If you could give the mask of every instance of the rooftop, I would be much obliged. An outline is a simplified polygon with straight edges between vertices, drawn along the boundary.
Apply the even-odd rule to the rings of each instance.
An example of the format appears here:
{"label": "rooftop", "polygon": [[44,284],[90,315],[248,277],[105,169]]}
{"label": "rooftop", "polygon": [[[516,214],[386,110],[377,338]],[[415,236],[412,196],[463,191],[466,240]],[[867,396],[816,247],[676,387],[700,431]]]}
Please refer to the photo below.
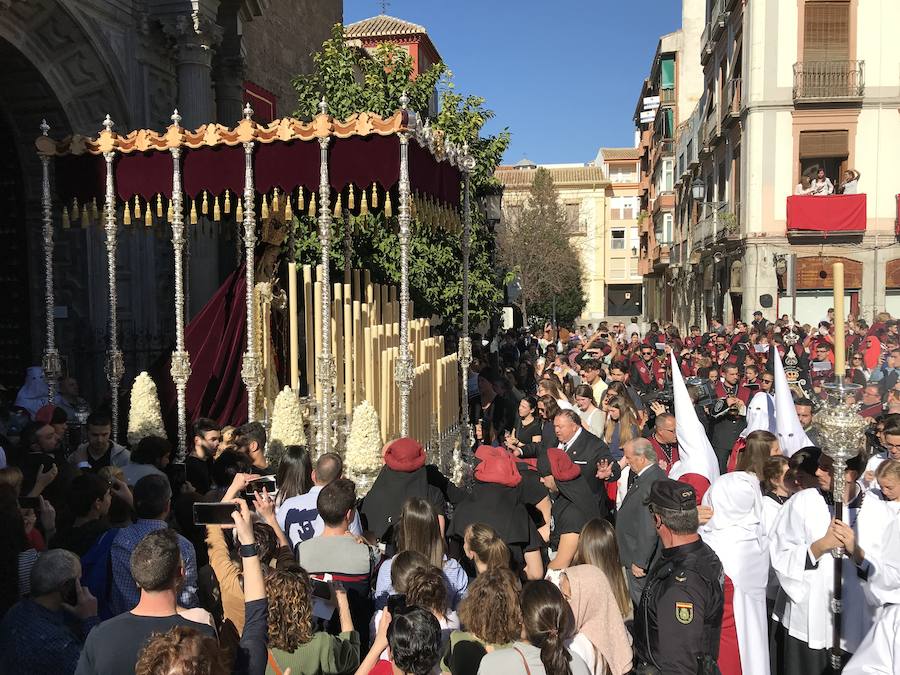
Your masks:
{"label": "rooftop", "polygon": [[638,160],[641,156],[640,148],[633,147],[635,148],[601,148],[600,152],[604,161],[629,160]]}
{"label": "rooftop", "polygon": [[344,26],[344,34],[346,38],[382,37],[403,35],[428,34],[423,26],[394,17],[382,14]]}
{"label": "rooftop", "polygon": [[[608,181],[601,167],[577,165],[569,166],[551,166],[545,167],[550,173],[555,185],[576,185],[593,186],[606,185]],[[495,173],[495,177],[507,188],[527,188],[531,186],[537,167],[531,168],[522,168],[517,165],[511,166],[499,166]]]}

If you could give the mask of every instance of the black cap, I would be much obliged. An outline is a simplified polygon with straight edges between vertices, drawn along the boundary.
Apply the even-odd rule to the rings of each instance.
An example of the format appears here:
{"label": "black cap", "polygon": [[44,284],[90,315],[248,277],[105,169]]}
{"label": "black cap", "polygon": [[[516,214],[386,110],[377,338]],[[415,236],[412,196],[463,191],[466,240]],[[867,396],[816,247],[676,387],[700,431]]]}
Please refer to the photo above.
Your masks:
{"label": "black cap", "polygon": [[667,478],[655,480],[651,486],[649,495],[644,501],[644,505],[654,505],[662,508],[680,511],[697,509],[697,503],[694,488],[689,484]]}
{"label": "black cap", "polygon": [[754,316],[762,316],[762,312],[758,310],[753,313]]}

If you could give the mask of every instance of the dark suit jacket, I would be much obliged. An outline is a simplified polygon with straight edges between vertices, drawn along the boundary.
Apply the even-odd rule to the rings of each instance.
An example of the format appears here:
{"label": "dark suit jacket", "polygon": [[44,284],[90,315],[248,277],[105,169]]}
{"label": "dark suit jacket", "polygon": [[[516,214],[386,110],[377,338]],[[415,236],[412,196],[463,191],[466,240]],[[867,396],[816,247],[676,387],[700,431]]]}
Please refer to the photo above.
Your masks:
{"label": "dark suit jacket", "polygon": [[616,519],[616,536],[622,565],[629,569],[633,563],[645,569],[649,568],[659,545],[654,520],[643,500],[649,495],[651,485],[657,480],[667,477],[665,473],[655,462],[649,466],[637,479],[625,496]]}
{"label": "dark suit jacket", "polygon": [[593,493],[600,495],[603,491],[604,482],[599,480],[596,475],[598,463],[602,460],[606,460],[613,466],[613,473],[609,480],[616,481],[621,474],[620,468],[612,457],[608,445],[600,438],[582,428],[579,435],[567,450],[568,455],[581,471]]}
{"label": "dark suit jacket", "polygon": [[547,449],[556,447],[560,447],[557,439],[552,421],[544,421],[541,433],[542,439],[540,443],[530,442],[524,444],[521,449],[522,453],[521,458],[538,458],[541,454],[545,454]]}

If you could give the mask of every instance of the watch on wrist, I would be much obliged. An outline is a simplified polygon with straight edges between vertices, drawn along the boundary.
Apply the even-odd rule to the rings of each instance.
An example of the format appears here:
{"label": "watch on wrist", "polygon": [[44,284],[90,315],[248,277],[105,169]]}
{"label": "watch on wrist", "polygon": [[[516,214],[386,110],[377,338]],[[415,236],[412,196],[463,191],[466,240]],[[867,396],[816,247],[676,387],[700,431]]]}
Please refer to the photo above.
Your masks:
{"label": "watch on wrist", "polygon": [[250,544],[243,544],[239,546],[239,553],[240,557],[245,558],[254,557],[258,555],[258,547],[256,543]]}

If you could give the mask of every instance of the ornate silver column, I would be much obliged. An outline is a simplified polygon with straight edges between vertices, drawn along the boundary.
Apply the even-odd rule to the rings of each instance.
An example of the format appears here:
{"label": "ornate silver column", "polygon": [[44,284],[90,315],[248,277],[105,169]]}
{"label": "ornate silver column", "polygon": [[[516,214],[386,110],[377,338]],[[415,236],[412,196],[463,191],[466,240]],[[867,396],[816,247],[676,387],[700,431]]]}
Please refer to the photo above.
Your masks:
{"label": "ornate silver column", "polygon": [[[114,442],[118,440],[118,412],[119,385],[124,374],[124,364],[123,355],[118,346],[117,321],[117,284],[116,273],[117,227],[113,164],[115,153],[111,150],[103,153],[106,163],[105,226],[108,272],[109,321],[109,344],[106,361],[106,375],[110,385],[111,399],[111,435]],[[111,135],[114,124],[108,114],[103,123],[107,135]]]}
{"label": "ornate silver column", "polygon": [[[244,228],[246,297],[246,351],[244,355],[241,373],[247,392],[248,422],[255,421],[257,408],[256,398],[261,381],[262,367],[257,350],[256,337],[254,285],[255,287],[254,252],[256,240],[255,227],[255,196],[253,166],[253,157],[254,141],[243,142],[245,157],[245,182],[243,198],[243,224]],[[254,113],[248,102],[244,109],[244,119],[249,121]]]}
{"label": "ornate silver column", "polygon": [[[45,279],[45,303],[46,343],[42,361],[42,367],[48,387],[48,401],[52,403],[56,393],[58,381],[61,375],[61,365],[55,343],[54,307],[55,303],[53,276],[53,240],[52,207],[49,172],[49,165],[50,157],[43,153],[38,153],[42,166],[42,209]],[[42,120],[40,127],[43,136],[47,136],[50,128],[46,120]]]}
{"label": "ornate silver column", "polygon": [[[332,217],[330,205],[330,186],[328,160],[328,150],[330,142],[330,135],[319,139],[320,154],[319,214],[318,219],[322,267],[321,292],[322,351],[317,362],[317,378],[322,384],[322,397],[317,412],[317,447],[319,455],[330,451],[332,438],[332,399],[335,377],[335,365],[331,350],[330,326],[331,322],[330,249],[330,241]],[[324,96],[319,105],[321,115],[327,115],[327,105]]]}
{"label": "ornate silver column", "polygon": [[[185,236],[183,198],[180,162],[181,147],[170,149],[173,161],[173,176],[172,199],[173,216],[172,225],[172,241],[174,256],[176,345],[171,357],[171,375],[176,386],[177,400],[178,439],[176,463],[184,463],[187,448],[186,385],[191,373],[189,354],[185,350],[184,339],[185,325],[184,253],[185,245]],[[171,117],[174,127],[180,128],[181,117],[176,109]]]}
{"label": "ornate silver column", "polygon": [[462,401],[461,410],[462,439],[464,460],[467,464],[471,458],[471,451],[474,444],[474,438],[469,419],[468,396],[468,385],[469,369],[472,359],[472,347],[469,332],[469,261],[471,230],[470,179],[470,173],[475,167],[475,158],[469,154],[467,143],[463,147],[463,155],[461,162],[464,174],[463,229],[461,246],[462,262],[462,321],[461,334],[459,342],[459,360],[461,375]]}
{"label": "ornate silver column", "polygon": [[[414,378],[414,366],[409,347],[409,273],[410,205],[410,189],[408,151],[409,136],[408,132],[401,132],[399,136],[400,151],[399,198],[399,210],[398,214],[399,226],[400,261],[400,319],[399,352],[395,370],[395,378],[400,394],[400,437],[406,437],[409,433],[409,401]],[[402,110],[406,111],[409,99],[404,91],[400,101]]]}

